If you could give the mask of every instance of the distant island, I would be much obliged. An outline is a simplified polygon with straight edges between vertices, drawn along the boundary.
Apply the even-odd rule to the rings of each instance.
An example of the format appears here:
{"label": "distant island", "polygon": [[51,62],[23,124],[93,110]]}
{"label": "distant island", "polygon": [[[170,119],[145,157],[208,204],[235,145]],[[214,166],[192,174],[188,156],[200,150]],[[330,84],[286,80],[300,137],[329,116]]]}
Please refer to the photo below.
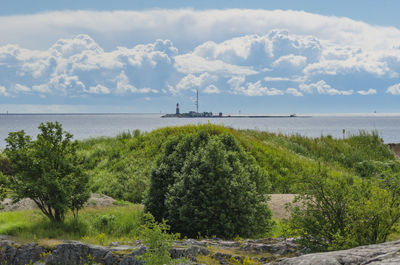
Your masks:
{"label": "distant island", "polygon": [[[166,114],[161,117],[164,118],[295,118],[299,117],[303,118],[308,117],[312,117],[310,116],[299,116],[295,114],[285,115],[229,115],[231,114],[225,115],[221,112],[220,112],[216,115],[215,115],[211,112],[206,112],[190,111],[186,113],[180,113],[179,103],[177,103],[176,106],[176,112],[173,114]],[[198,103],[196,103],[196,106],[198,106]]]}

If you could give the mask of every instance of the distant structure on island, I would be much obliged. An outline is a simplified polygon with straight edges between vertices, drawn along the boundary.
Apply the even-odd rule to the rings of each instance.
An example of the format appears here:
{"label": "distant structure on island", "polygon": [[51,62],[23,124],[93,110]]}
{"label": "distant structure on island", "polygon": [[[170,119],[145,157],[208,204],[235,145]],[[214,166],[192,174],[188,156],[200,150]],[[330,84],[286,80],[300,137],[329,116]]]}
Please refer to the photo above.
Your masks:
{"label": "distant structure on island", "polygon": [[199,105],[198,90],[196,90],[196,102],[195,100],[196,111],[190,111],[186,113],[180,113],[180,108],[179,101],[176,105],[176,110],[175,114],[166,114],[161,117],[164,118],[285,118],[306,117],[312,117],[310,116],[297,116],[296,114],[286,115],[277,115],[273,116],[267,115],[250,115],[252,116],[246,115],[226,115],[224,116],[222,112],[219,112],[218,115],[213,115],[213,113],[211,112],[205,112],[199,113]]}

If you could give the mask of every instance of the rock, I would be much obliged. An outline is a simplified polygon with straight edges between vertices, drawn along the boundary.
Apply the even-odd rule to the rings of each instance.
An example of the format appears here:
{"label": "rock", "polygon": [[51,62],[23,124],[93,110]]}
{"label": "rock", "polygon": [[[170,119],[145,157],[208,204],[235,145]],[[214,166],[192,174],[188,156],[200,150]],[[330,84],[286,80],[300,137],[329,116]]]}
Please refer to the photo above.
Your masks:
{"label": "rock", "polygon": [[267,264],[272,265],[368,265],[389,265],[400,264],[400,241],[394,241],[396,242],[391,242],[380,244],[364,246],[346,250],[321,253],[308,254],[298,257],[281,259]]}
{"label": "rock", "polygon": [[0,242],[1,251],[0,252],[0,260],[1,264],[5,264],[22,265],[38,262],[41,258],[43,253],[47,252],[44,248],[37,246],[37,244],[32,243],[20,245],[20,246],[11,241],[5,240]]}
{"label": "rock", "polygon": [[72,242],[58,245],[53,251],[46,259],[46,264],[53,265],[75,265],[88,263],[88,260],[92,259],[97,262],[108,265],[112,265],[114,263],[105,263],[105,259],[107,256],[107,261],[110,262],[110,250],[104,247],[91,245],[87,245],[79,242]]}
{"label": "rock", "polygon": [[213,257],[216,260],[221,264],[224,265],[228,265],[228,262],[227,262],[232,256],[232,255],[218,252],[214,254]]}
{"label": "rock", "polygon": [[208,255],[209,253],[208,249],[206,248],[201,247],[197,246],[193,246],[189,248],[171,248],[170,253],[171,257],[174,259],[184,258],[193,259],[197,256],[200,255]]}
{"label": "rock", "polygon": [[142,265],[143,263],[142,261],[135,258],[134,256],[128,255],[129,256],[125,256],[121,262],[120,261],[119,265]]}
{"label": "rock", "polygon": [[295,244],[295,239],[284,239],[278,240],[278,239],[271,242],[265,243],[264,242],[259,240],[257,241],[248,241],[244,243],[240,249],[244,251],[250,252],[254,252],[259,254],[264,253],[269,253],[273,254],[277,256],[281,256],[291,254],[298,253],[298,247],[296,243]]}

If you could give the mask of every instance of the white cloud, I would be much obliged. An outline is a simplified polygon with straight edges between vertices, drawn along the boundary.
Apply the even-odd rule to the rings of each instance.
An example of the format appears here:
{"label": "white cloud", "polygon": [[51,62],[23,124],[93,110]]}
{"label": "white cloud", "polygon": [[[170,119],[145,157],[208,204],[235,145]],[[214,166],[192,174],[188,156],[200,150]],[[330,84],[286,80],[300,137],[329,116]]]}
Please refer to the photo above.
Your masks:
{"label": "white cloud", "polygon": [[393,95],[400,95],[400,83],[393,85],[386,89],[388,90],[385,92]]}
{"label": "white cloud", "polygon": [[[231,93],[257,96],[290,94],[298,97],[306,93],[317,93],[323,95],[350,95],[356,93],[363,95],[376,94],[376,90],[357,90],[372,83],[377,84],[376,89],[385,89],[387,80],[398,78],[400,74],[400,49],[396,48],[400,42],[400,30],[389,27],[379,27],[345,18],[330,17],[295,11],[233,10],[207,10],[203,11],[185,10],[120,11],[110,12],[80,11],[55,12],[24,16],[0,17],[0,46],[0,70],[0,79],[4,88],[0,96],[24,94],[28,93],[33,96],[76,97],[82,96],[89,98],[89,94],[142,94],[162,92],[166,94],[186,93],[192,89],[199,89],[207,93]],[[388,88],[387,92],[393,94],[397,93],[395,88]],[[41,38],[33,37],[39,31]]]}
{"label": "white cloud", "polygon": [[233,92],[235,94],[241,94],[249,96],[260,96],[265,95],[270,96],[281,95],[285,94],[282,91],[275,88],[269,88],[265,86],[262,86],[261,81],[254,82],[256,83],[250,82],[245,85],[247,86],[242,86],[234,87]]}
{"label": "white cloud", "polygon": [[204,93],[209,94],[219,94],[220,92],[220,90],[214,85],[210,85],[208,86],[204,89]]}
{"label": "white cloud", "polygon": [[303,94],[299,91],[297,90],[299,89],[293,88],[290,88],[286,89],[285,93],[288,94],[290,94],[294,96],[303,96]]}
{"label": "white cloud", "polygon": [[357,93],[361,95],[370,95],[377,94],[377,91],[374,89],[371,88],[367,90],[358,90]]}
{"label": "white cloud", "polygon": [[268,82],[280,82],[285,81],[283,82],[290,81],[291,81],[291,79],[286,77],[265,77],[264,80]]}
{"label": "white cloud", "polygon": [[295,68],[301,67],[305,65],[307,61],[307,57],[290,54],[291,55],[282,56],[272,63],[272,66],[277,67],[297,67]]}
{"label": "white cloud", "polygon": [[85,92],[92,94],[110,94],[110,89],[100,84],[95,85],[97,86],[93,86],[89,87],[89,90],[85,90]]}
{"label": "white cloud", "polygon": [[218,76],[214,75],[212,75],[206,72],[201,74],[197,76],[193,74],[189,74],[184,77],[180,80],[176,86],[176,91],[182,90],[195,89],[199,88],[204,87],[209,84],[217,81],[218,80]]}
{"label": "white cloud", "polygon": [[74,75],[71,76],[63,72],[62,74],[53,73],[49,81],[49,86],[57,90],[61,91],[65,94],[66,94],[70,91],[67,90],[82,90],[86,87],[84,83],[80,81],[78,76]]}
{"label": "white cloud", "polygon": [[35,91],[43,93],[51,93],[51,91],[48,85],[46,84],[42,84],[40,85],[36,85],[32,86],[32,90]]}
{"label": "white cloud", "polygon": [[4,86],[0,86],[0,95],[5,96],[9,96],[9,94]]}
{"label": "white cloud", "polygon": [[230,85],[230,87],[234,89],[240,87],[245,81],[246,80],[244,76],[235,76],[233,77],[226,82]]}
{"label": "white cloud", "polygon": [[158,91],[154,89],[148,88],[141,88],[139,89],[132,85],[129,80],[127,76],[123,70],[117,77],[116,80],[117,85],[116,90],[116,91],[118,94],[122,94],[127,92],[136,93],[150,93],[150,92],[154,93],[158,93]]}
{"label": "white cloud", "polygon": [[305,77],[297,76],[293,76],[289,78],[287,77],[274,77],[266,76],[268,77],[264,77],[264,80],[268,82],[295,82],[300,83],[305,81]]}
{"label": "white cloud", "polygon": [[23,85],[16,83],[18,84],[15,84],[14,88],[16,92],[29,92],[32,90],[28,87]]}
{"label": "white cloud", "polygon": [[[179,10],[116,11],[72,11],[52,12],[18,16],[6,16],[0,17],[0,45],[15,43],[35,48],[41,48],[50,44],[61,38],[67,38],[80,33],[90,34],[108,48],[115,48],[115,46],[127,46],[151,42],[158,38],[170,39],[176,44],[187,48],[189,43],[199,44],[211,40],[219,42],[238,36],[253,34],[261,34],[277,28],[284,28],[293,33],[302,35],[306,34],[314,36],[320,39],[333,41],[341,45],[355,45],[371,49],[378,47],[386,49],[397,45],[400,38],[400,30],[394,27],[388,27],[376,26],[342,17],[326,16],[299,11],[230,9],[226,10],[208,10],[200,11],[183,9]],[[41,37],[37,38],[37,32],[41,32]]]}
{"label": "white cloud", "polygon": [[198,56],[194,54],[186,54],[184,55],[180,55],[175,57],[176,64],[174,65],[179,72],[187,74],[194,73],[200,73],[207,72],[221,75],[225,76],[236,75],[251,75],[259,73],[247,67],[243,67],[231,64],[226,63],[220,60],[208,60],[202,57]]}
{"label": "white cloud", "polygon": [[340,90],[333,88],[323,80],[317,81],[319,82],[308,84],[300,84],[299,88],[303,91],[307,93],[313,93],[314,90],[317,90],[318,94],[329,95],[351,95],[355,92],[352,90]]}

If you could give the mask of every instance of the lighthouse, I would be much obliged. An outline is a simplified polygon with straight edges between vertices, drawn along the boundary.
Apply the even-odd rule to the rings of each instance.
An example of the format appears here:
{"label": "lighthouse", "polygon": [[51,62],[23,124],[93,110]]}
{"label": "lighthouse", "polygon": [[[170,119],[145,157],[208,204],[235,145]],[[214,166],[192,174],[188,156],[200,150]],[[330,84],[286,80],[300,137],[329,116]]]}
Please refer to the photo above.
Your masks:
{"label": "lighthouse", "polygon": [[180,114],[179,103],[177,103],[176,106],[176,114],[179,115]]}

